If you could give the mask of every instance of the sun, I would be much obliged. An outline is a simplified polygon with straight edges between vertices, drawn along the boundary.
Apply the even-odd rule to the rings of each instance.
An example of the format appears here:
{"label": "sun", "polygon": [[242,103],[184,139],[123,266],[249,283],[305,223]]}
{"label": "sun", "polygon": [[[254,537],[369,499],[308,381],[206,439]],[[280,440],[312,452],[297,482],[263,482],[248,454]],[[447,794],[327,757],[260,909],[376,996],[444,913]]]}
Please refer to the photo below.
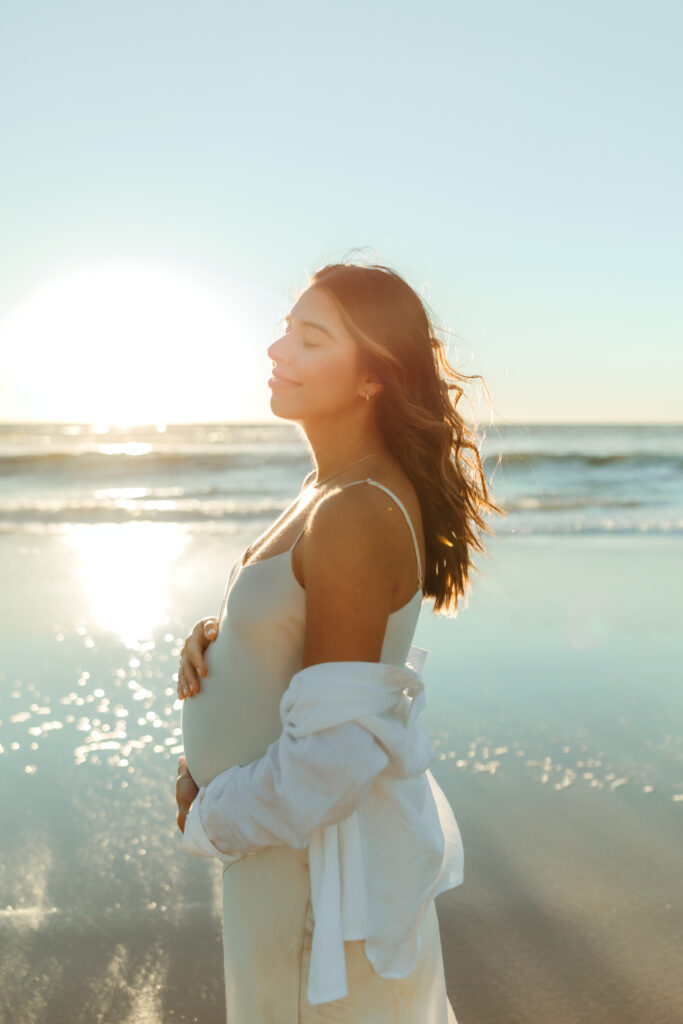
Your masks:
{"label": "sun", "polygon": [[[0,412],[2,419],[71,420],[119,426],[248,418],[243,383],[236,367],[245,351],[253,356],[248,317],[229,292],[165,267],[125,263],[104,263],[77,270],[42,285],[0,324]],[[267,339],[263,339],[261,358],[265,371]],[[259,366],[256,380],[264,376]]]}

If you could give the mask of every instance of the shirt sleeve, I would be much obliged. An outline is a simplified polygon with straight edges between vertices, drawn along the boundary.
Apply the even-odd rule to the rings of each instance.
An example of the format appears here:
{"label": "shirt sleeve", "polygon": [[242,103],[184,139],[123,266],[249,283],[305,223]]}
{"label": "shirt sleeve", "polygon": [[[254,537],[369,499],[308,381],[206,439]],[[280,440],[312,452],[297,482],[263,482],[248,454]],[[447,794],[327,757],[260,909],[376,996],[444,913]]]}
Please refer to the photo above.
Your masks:
{"label": "shirt sleeve", "polygon": [[355,721],[348,722],[295,738],[286,728],[262,757],[245,765],[235,765],[217,776],[205,787],[201,787],[186,819],[183,844],[191,853],[215,857],[227,863],[269,845],[284,845],[299,849],[307,847],[312,832],[316,827],[337,823],[347,818],[369,790],[374,780],[388,765],[389,757],[369,731]]}

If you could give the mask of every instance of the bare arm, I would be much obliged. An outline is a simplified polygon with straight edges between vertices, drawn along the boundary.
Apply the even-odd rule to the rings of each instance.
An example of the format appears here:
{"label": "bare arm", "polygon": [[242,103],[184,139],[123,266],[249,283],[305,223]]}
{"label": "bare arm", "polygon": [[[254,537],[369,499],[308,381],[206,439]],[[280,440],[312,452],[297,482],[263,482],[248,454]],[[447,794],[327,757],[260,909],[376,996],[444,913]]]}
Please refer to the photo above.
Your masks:
{"label": "bare arm", "polygon": [[328,494],[316,505],[310,518],[302,560],[306,591],[306,619],[303,667],[327,661],[379,661],[395,586],[395,549],[387,539],[383,502],[371,488],[356,487]]}

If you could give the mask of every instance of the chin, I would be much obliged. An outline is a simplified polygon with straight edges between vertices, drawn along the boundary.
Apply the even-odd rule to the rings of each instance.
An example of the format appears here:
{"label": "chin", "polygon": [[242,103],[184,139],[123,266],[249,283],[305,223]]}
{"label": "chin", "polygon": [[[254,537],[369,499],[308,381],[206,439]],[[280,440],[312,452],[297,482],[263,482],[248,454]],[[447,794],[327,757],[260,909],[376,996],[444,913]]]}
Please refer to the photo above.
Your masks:
{"label": "chin", "polygon": [[290,420],[299,419],[295,414],[288,415],[286,409],[286,403],[279,402],[277,394],[271,394],[270,399],[270,405],[272,413],[276,416],[283,419]]}

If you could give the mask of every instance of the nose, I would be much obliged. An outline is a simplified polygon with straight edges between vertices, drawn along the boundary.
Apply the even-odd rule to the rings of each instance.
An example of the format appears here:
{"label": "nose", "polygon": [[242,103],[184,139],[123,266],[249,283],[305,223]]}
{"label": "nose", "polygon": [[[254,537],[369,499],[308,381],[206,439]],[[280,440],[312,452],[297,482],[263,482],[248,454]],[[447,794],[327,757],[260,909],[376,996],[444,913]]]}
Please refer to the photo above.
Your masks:
{"label": "nose", "polygon": [[267,354],[270,359],[275,362],[280,362],[284,364],[287,362],[285,347],[284,346],[285,338],[281,337],[271,344],[267,350]]}

